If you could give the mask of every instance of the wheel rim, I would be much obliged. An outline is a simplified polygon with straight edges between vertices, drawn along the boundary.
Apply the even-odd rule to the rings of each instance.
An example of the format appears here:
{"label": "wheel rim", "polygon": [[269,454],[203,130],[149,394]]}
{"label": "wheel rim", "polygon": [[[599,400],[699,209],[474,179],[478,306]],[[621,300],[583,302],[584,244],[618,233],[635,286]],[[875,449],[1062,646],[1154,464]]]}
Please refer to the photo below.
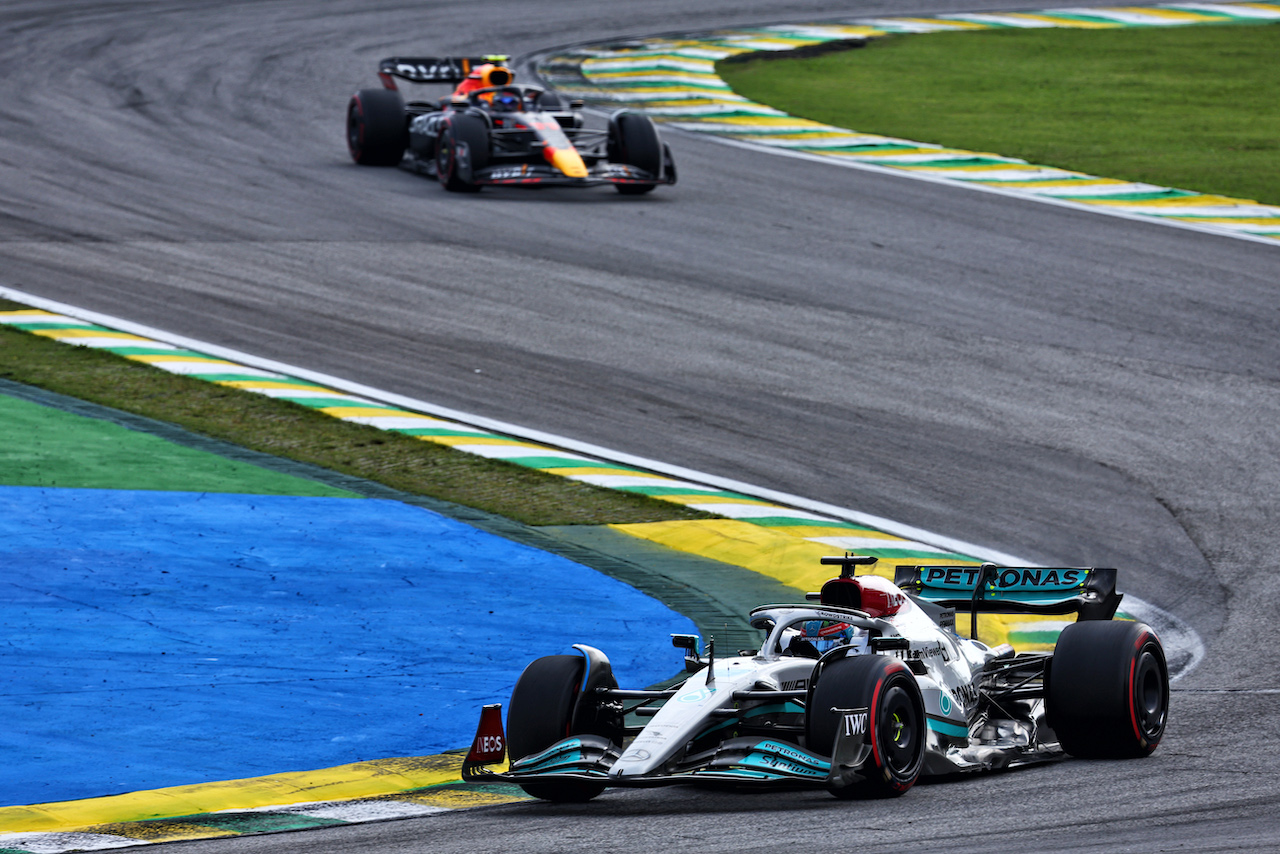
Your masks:
{"label": "wheel rim", "polygon": [[897,777],[911,777],[918,759],[920,736],[917,710],[908,693],[896,685],[886,693],[882,707],[884,714],[882,719],[881,730],[887,768]]}
{"label": "wheel rim", "polygon": [[1154,654],[1148,649],[1144,649],[1135,668],[1134,690],[1135,709],[1137,722],[1143,736],[1152,741],[1157,740],[1161,734],[1164,726],[1167,704],[1167,690],[1162,671]]}
{"label": "wheel rim", "polygon": [[437,176],[443,182],[447,181],[451,174],[453,157],[451,147],[448,140],[442,135],[438,144],[437,163]]}
{"label": "wheel rim", "polygon": [[362,123],[360,120],[360,114],[357,105],[353,104],[349,110],[347,126],[348,132],[348,141],[349,149],[353,155],[358,156],[361,150],[362,130]]}

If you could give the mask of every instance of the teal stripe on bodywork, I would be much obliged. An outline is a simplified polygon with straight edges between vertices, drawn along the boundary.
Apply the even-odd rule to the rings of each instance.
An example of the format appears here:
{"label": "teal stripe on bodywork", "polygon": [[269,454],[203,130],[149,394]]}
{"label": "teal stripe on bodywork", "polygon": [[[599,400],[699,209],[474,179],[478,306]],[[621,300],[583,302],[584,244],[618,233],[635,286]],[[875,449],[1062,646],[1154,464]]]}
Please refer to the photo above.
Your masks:
{"label": "teal stripe on bodywork", "polygon": [[968,727],[963,727],[945,720],[929,716],[927,719],[928,727],[933,730],[941,734],[954,738],[968,738]]}

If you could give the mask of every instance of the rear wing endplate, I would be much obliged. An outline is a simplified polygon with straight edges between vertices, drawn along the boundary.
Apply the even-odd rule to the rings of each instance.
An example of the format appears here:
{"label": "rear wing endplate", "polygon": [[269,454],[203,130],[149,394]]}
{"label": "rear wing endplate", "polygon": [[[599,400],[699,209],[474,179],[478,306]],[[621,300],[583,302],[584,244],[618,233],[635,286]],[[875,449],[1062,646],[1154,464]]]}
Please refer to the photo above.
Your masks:
{"label": "rear wing endplate", "polygon": [[1116,592],[1116,568],[1052,567],[1013,567],[984,564],[980,566],[935,566],[897,565],[894,583],[905,592],[943,606],[976,613],[1023,613],[1053,615],[1078,613],[1078,620],[1108,620],[1113,617],[1124,595]]}
{"label": "rear wing endplate", "polygon": [[504,65],[509,59],[508,55],[492,55],[469,57],[392,57],[380,61],[378,74],[385,81],[391,76],[415,83],[458,83],[464,80],[474,68],[487,64]]}

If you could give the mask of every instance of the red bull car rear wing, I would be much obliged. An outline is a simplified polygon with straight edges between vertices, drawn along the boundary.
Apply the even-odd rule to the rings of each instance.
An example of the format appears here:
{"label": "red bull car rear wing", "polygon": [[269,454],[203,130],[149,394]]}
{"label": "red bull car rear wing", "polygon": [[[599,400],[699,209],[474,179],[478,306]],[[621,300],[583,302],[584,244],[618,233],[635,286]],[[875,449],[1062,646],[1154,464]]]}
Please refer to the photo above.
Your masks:
{"label": "red bull car rear wing", "polygon": [[477,67],[488,64],[505,65],[509,58],[505,55],[491,55],[468,57],[393,57],[382,60],[379,66],[379,75],[385,81],[387,77],[396,77],[414,83],[460,83]]}

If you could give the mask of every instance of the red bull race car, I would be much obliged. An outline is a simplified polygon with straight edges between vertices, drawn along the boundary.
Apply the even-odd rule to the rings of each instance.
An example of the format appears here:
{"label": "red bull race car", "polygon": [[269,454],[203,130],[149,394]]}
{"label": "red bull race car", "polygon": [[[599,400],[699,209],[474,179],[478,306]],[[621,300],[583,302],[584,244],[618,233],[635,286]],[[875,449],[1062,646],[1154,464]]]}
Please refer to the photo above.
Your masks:
{"label": "red bull race car", "polygon": [[[824,788],[841,799],[902,796],[921,776],[993,771],[1073,756],[1105,758],[1145,757],[1157,748],[1166,727],[1170,681],[1162,644],[1153,630],[1143,623],[1112,619],[1120,600],[1114,569],[977,566],[897,566],[895,581],[854,571],[876,558],[850,555],[822,559],[842,570],[805,604],[766,605],[750,611],[751,626],[764,634],[761,648],[718,659],[712,642],[702,654],[697,636],[674,635],[674,645],[685,649],[687,677],[669,689],[620,690],[603,651],[575,644],[576,654],[541,657],[526,667],[513,689],[504,731],[499,704],[487,705],[461,775],[467,782],[516,782],[531,796],[556,801],[586,801],[613,786],[650,786],[681,783]],[[1017,652],[1007,644],[992,646],[955,632],[956,608],[972,613],[970,635],[976,634],[978,613],[1078,614],[1060,634],[1053,652]],[[489,769],[510,754],[509,771]]]}
{"label": "red bull race car", "polygon": [[[555,91],[534,85],[517,85],[502,56],[475,57],[394,57],[381,61],[378,74],[383,88],[360,89],[350,99],[347,111],[347,142],[351,155],[357,164],[376,166],[406,165],[419,173],[436,177],[447,191],[475,192],[486,186],[590,186],[611,184],[622,194],[636,195],[651,192],[657,185],[676,183],[676,171],[669,147],[662,140],[652,120],[642,114],[620,109],[608,116],[606,127],[587,128],[581,101],[567,101]],[[396,80],[417,84],[457,83],[451,95],[435,100],[405,101]]]}

